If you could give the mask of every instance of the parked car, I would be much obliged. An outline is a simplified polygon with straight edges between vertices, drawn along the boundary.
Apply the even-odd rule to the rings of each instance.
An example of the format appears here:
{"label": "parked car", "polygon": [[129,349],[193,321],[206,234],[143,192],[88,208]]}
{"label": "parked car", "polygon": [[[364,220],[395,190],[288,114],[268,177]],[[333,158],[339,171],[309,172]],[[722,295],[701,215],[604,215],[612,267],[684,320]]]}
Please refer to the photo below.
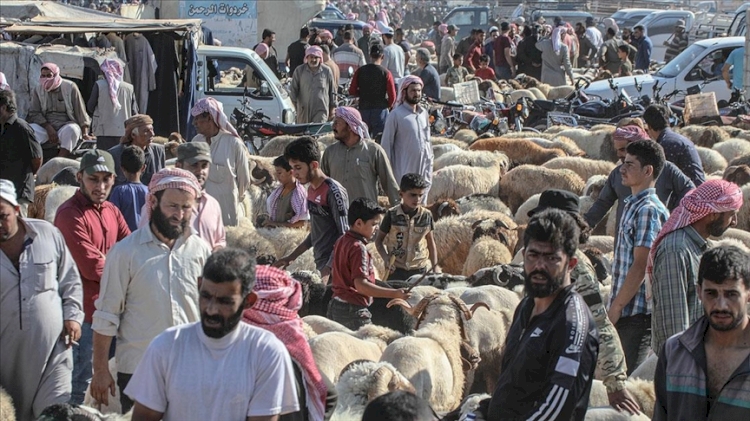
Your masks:
{"label": "parked car", "polygon": [[619,10],[610,16],[613,19],[620,29],[628,28],[632,29],[639,21],[656,10],[657,9],[631,8]]}
{"label": "parked car", "polygon": [[325,19],[313,19],[308,23],[308,27],[329,30],[335,38],[338,30],[348,24],[352,25],[353,29],[353,34],[356,40],[363,36],[363,29],[367,24],[364,22],[355,20]]}
{"label": "parked car", "polygon": [[346,16],[338,8],[331,4],[328,4],[323,11],[322,11],[315,16],[316,19],[329,20],[346,20]]}
{"label": "parked car", "polygon": [[642,19],[634,26],[641,25],[646,29],[646,35],[652,40],[653,48],[651,58],[652,61],[663,62],[667,48],[663,42],[669,40],[674,32],[677,22],[681,20],[685,22],[686,31],[691,31],[695,22],[695,16],[692,11],[680,10],[664,10],[662,11],[656,11],[651,13]]}
{"label": "parked car", "polygon": [[443,19],[443,23],[448,25],[452,24],[458,27],[458,33],[456,37],[459,40],[469,35],[474,28],[482,28],[486,33],[490,26],[489,20],[491,17],[490,8],[485,6],[467,6],[463,7],[456,7],[446,14]]}
{"label": "parked car", "polygon": [[555,17],[559,17],[562,18],[563,22],[568,22],[574,27],[576,23],[581,22],[585,24],[586,19],[590,17],[594,17],[591,13],[572,10],[559,10],[537,9],[531,12],[530,16],[531,22],[536,22],[540,17],[544,18],[546,23],[552,24]]}
{"label": "parked car", "polygon": [[[662,96],[677,90],[682,91],[672,99],[676,100],[684,98],[686,90],[707,81],[702,92],[715,92],[717,101],[722,99],[729,100],[731,93],[721,75],[721,69],[725,60],[734,49],[744,46],[745,42],[744,37],[725,37],[698,41],[692,44],[653,75],[640,75],[615,78],[614,82],[629,95],[634,98],[639,96],[635,86],[636,81],[643,84],[643,91],[641,95],[647,94],[651,96],[655,84],[664,85],[661,92]],[[596,81],[583,91],[587,94],[597,95],[603,98],[612,98],[613,94],[607,81]]]}

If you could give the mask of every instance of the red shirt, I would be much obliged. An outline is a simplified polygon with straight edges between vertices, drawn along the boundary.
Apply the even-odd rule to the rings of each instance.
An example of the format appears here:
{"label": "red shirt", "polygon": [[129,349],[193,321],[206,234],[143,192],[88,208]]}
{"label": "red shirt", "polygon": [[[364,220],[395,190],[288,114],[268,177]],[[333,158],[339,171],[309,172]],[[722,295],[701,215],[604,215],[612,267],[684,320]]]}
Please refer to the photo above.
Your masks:
{"label": "red shirt", "polygon": [[91,323],[93,314],[95,310],[94,302],[99,293],[99,286],[105,262],[105,256],[115,243],[130,235],[130,230],[120,210],[107,200],[98,208],[93,205],[90,200],[83,195],[79,188],[74,195],[59,207],[55,216],[54,224],[61,232],[79,271],[83,287],[83,304],[85,315],[84,322]]}
{"label": "red shirt", "polygon": [[348,303],[368,307],[372,302],[372,298],[359,293],[355,288],[354,279],[363,278],[373,283],[375,282],[374,268],[371,255],[366,248],[366,240],[360,235],[355,233],[350,230],[337,240],[334,246],[334,252],[332,272],[332,285],[333,297],[337,297]]}
{"label": "red shirt", "polygon": [[474,75],[484,80],[491,80],[495,82],[496,78],[494,70],[489,67],[485,67],[487,68],[477,68]]}
{"label": "red shirt", "polygon": [[502,34],[497,37],[493,43],[495,55],[495,66],[509,66],[508,62],[505,55],[505,48],[511,48],[511,44],[512,42],[509,36],[505,34]]}
{"label": "red shirt", "polygon": [[470,71],[474,72],[479,66],[481,56],[484,54],[483,49],[483,45],[475,42],[471,47],[464,60],[464,66],[468,68]]}

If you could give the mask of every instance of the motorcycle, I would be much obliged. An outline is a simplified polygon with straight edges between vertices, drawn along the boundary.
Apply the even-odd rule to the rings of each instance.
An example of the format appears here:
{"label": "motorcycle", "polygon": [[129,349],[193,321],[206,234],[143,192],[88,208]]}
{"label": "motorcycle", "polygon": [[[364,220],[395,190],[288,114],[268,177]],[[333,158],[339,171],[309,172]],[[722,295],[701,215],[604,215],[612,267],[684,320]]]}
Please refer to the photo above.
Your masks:
{"label": "motorcycle", "polygon": [[616,124],[624,118],[640,117],[646,109],[640,104],[635,103],[623,89],[619,89],[612,79],[609,80],[610,87],[617,95],[614,100],[605,99],[586,102],[574,108],[572,112],[568,113],[548,113],[548,126],[552,124],[560,124],[576,126],[591,127],[598,124]]}
{"label": "motorcycle", "polygon": [[[552,113],[557,116],[561,115],[574,114],[577,107],[589,102],[592,98],[583,92],[590,84],[588,80],[583,78],[579,78],[574,85],[575,90],[565,98],[556,100],[533,100],[528,103],[529,111],[529,115],[525,122],[525,126],[543,130],[548,127],[548,114]],[[594,99],[601,100],[598,96],[594,96]]]}

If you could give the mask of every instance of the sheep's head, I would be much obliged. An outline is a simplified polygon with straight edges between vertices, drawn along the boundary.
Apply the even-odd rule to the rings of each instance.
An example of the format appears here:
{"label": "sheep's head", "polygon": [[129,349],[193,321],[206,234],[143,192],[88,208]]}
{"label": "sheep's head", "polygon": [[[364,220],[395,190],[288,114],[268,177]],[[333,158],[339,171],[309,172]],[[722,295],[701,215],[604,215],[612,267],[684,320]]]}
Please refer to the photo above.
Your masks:
{"label": "sheep's head", "polygon": [[494,285],[503,287],[512,291],[518,285],[524,286],[524,276],[522,267],[513,265],[502,264],[493,267],[485,268],[479,270],[466,279],[473,287],[485,285]]}
{"label": "sheep's head", "polygon": [[411,286],[419,282],[419,285],[424,286],[431,286],[443,290],[451,286],[455,283],[463,282],[467,279],[463,276],[444,273],[440,273],[438,274],[433,274],[425,276],[421,275],[413,275],[406,281],[407,287]]}
{"label": "sheep's head", "polygon": [[439,315],[444,317],[449,314],[444,309],[451,308],[459,311],[458,316],[460,322],[462,315],[466,321],[471,319],[475,310],[481,307],[490,308],[484,303],[476,303],[469,309],[463,301],[452,295],[441,292],[423,298],[417,305],[413,307],[406,301],[402,299],[393,299],[387,305],[388,308],[398,304],[410,314],[420,321],[424,320],[428,312],[428,307],[434,307]]}
{"label": "sheep's head", "polygon": [[510,247],[508,239],[505,234],[505,230],[511,229],[506,225],[504,221],[498,219],[493,222],[487,223],[483,220],[477,221],[472,224],[472,228],[474,231],[472,241],[475,241],[481,237],[488,236]]}
{"label": "sheep's head", "polygon": [[271,187],[274,179],[270,172],[266,169],[261,166],[256,160],[251,158],[249,161],[250,180],[253,184],[258,186],[265,190]]}
{"label": "sheep's head", "polygon": [[750,182],[750,166],[742,164],[744,165],[733,166],[727,167],[724,172],[723,179],[734,183],[741,187],[746,184]]}
{"label": "sheep's head", "polygon": [[597,278],[599,282],[603,282],[609,275],[608,263],[605,257],[602,252],[598,248],[583,248],[583,252],[587,257],[594,268]]}
{"label": "sheep's head", "polygon": [[434,222],[444,217],[455,215],[460,215],[460,210],[458,205],[453,199],[449,198],[442,198],[431,204],[427,206],[432,214]]}

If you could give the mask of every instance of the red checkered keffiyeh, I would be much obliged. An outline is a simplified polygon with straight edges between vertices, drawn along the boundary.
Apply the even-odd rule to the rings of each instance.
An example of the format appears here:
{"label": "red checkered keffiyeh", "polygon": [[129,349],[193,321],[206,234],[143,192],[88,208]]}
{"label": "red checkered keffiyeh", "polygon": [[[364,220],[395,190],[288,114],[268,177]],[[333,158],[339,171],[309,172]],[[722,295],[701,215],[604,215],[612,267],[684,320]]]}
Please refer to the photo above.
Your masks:
{"label": "red checkered keffiyeh", "polygon": [[650,250],[646,271],[647,275],[647,283],[650,299],[650,283],[653,273],[654,259],[658,245],[665,236],[674,231],[690,225],[703,218],[713,213],[721,213],[739,210],[743,203],[743,195],[741,190],[736,184],[723,180],[709,180],[690,192],[681,200],[679,207],[675,208],[657,236]]}
{"label": "red checkered keffiyeh", "polygon": [[256,269],[256,282],[252,292],[257,294],[258,298],[255,304],[243,312],[243,321],[271,332],[285,345],[292,358],[302,369],[306,392],[308,397],[307,402],[310,420],[321,421],[324,417],[327,388],[315,363],[308,343],[302,328],[302,322],[297,313],[302,305],[302,292],[301,285],[286,272],[270,266],[258,265]]}
{"label": "red checkered keffiyeh", "polygon": [[236,130],[228,120],[223,110],[223,104],[212,97],[206,97],[196,102],[191,111],[191,115],[194,117],[204,113],[209,113],[209,114],[214,122],[220,129],[229,133],[236,137],[240,137]]}
{"label": "red checkered keffiyeh", "polygon": [[634,125],[630,125],[617,128],[613,134],[613,139],[616,141],[626,141],[630,143],[643,140],[649,140],[649,136],[643,129],[638,126]]}
{"label": "red checkered keffiyeh", "polygon": [[168,189],[179,189],[193,193],[196,199],[200,197],[201,193],[201,188],[199,183],[195,176],[190,172],[179,168],[165,168],[153,175],[148,187],[148,193],[146,197],[145,212],[146,221],[150,221],[152,209],[157,201],[155,194],[160,191]]}
{"label": "red checkered keffiyeh", "polygon": [[370,138],[367,125],[362,120],[360,112],[356,109],[351,107],[336,107],[334,116],[340,118],[346,122],[350,129],[358,135],[362,140]]}
{"label": "red checkered keffiyeh", "polygon": [[417,76],[409,75],[402,78],[399,86],[398,103],[401,104],[406,100],[407,90],[410,85],[416,83],[424,86],[422,79]]}

